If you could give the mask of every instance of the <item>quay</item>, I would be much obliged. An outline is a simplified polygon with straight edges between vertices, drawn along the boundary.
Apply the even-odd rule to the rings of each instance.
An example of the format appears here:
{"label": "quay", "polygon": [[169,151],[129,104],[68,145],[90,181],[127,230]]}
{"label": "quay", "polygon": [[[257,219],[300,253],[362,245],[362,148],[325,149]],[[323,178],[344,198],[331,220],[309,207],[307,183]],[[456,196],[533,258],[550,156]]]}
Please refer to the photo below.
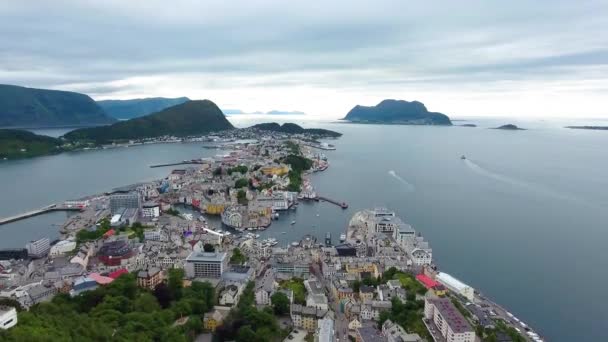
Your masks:
{"label": "quay", "polygon": [[302,145],[307,146],[313,148],[324,150],[336,150],[336,147],[332,146],[334,145],[324,144],[316,144],[306,143],[302,143]]}
{"label": "quay", "polygon": [[49,212],[58,211],[79,211],[83,210],[79,207],[52,204],[36,210],[30,211],[9,217],[4,218],[0,218],[0,225],[2,225],[21,220],[27,218],[44,214]]}
{"label": "quay", "polygon": [[155,168],[173,166],[186,165],[190,165],[203,164],[203,162],[202,161],[192,160],[190,161],[185,161],[173,163],[164,164],[152,165],[151,164],[150,168]]}
{"label": "quay", "polygon": [[318,196],[318,194],[315,198],[316,201],[322,200],[336,205],[342,208],[342,209],[346,209],[348,208],[348,204],[345,202],[341,202],[322,196]]}

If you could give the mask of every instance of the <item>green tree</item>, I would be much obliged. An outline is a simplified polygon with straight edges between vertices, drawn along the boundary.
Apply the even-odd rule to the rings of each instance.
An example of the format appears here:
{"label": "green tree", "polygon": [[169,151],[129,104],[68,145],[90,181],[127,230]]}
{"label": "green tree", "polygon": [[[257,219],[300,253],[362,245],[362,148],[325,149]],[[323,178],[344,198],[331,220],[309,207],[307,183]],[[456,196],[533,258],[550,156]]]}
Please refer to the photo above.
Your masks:
{"label": "green tree", "polygon": [[239,178],[235,183],[235,188],[239,189],[240,188],[247,187],[249,183],[248,179],[246,178]]}
{"label": "green tree", "polygon": [[284,315],[288,313],[290,304],[289,299],[283,292],[275,292],[271,297],[271,301],[274,313],[278,315]]}
{"label": "green tree", "polygon": [[215,246],[211,244],[207,243],[205,244],[204,244],[203,248],[204,252],[214,252],[215,250]]}
{"label": "green tree", "polygon": [[177,300],[181,299],[182,295],[183,284],[184,274],[184,269],[174,268],[169,270],[168,285],[169,291],[173,300]]}
{"label": "green tree", "polygon": [[248,201],[246,197],[246,191],[242,189],[240,189],[237,193],[237,200],[239,204],[246,205],[248,204]]}
{"label": "green tree", "polygon": [[230,263],[233,264],[239,264],[239,265],[243,264],[247,261],[247,257],[243,254],[239,248],[234,248],[232,252],[232,255],[230,259]]}

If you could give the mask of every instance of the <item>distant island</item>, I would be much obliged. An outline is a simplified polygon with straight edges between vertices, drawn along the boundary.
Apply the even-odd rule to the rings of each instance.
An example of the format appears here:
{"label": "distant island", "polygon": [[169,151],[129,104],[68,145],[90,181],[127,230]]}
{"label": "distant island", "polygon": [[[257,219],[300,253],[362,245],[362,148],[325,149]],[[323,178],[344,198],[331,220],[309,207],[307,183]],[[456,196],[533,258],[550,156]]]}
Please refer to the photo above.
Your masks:
{"label": "distant island", "polygon": [[108,126],[78,129],[66,134],[64,138],[70,141],[87,141],[97,144],[106,144],[111,142],[167,136],[175,136],[180,137],[198,135],[234,128],[221,111],[211,100],[197,100],[187,102],[167,108],[157,113],[116,123]]}
{"label": "distant island", "polygon": [[267,112],[266,113],[266,114],[271,115],[304,115],[305,113],[301,111],[290,111],[276,110],[272,110]]}
{"label": "distant island", "polygon": [[477,125],[475,124],[463,124],[459,126],[463,127],[477,127]]}
{"label": "distant island", "polygon": [[524,129],[519,127],[513,124],[506,124],[498,127],[493,128],[495,129],[506,130],[526,130]]}
{"label": "distant island", "polygon": [[117,120],[109,116],[104,111],[95,101],[85,94],[63,91],[29,88],[12,85],[0,85],[0,127],[39,127],[80,126],[103,125],[112,123]]}
{"label": "distant island", "polygon": [[0,159],[13,159],[33,157],[50,154],[62,152],[63,148],[61,146],[63,142],[59,139],[35,134],[31,132],[23,130],[9,129],[0,129]]}
{"label": "distant island", "polygon": [[222,112],[227,115],[246,114],[264,115],[262,114],[271,115],[304,115],[305,113],[306,112],[298,111],[291,111],[277,110],[273,110],[265,112],[260,111],[248,112],[238,109],[222,109]]}
{"label": "distant island", "polygon": [[269,131],[290,134],[307,134],[314,135],[321,138],[324,137],[331,137],[336,138],[342,136],[342,134],[338,132],[333,131],[324,129],[306,129],[296,124],[292,123],[285,123],[282,125],[272,122],[274,123],[267,123],[257,124],[249,128],[265,131]]}
{"label": "distant island", "polygon": [[576,129],[595,130],[608,130],[608,126],[567,126],[564,128]]}
{"label": "distant island", "polygon": [[146,98],[123,100],[105,100],[97,101],[97,104],[103,108],[107,114],[117,119],[122,119],[122,120],[135,118],[158,112],[166,108],[190,101],[190,99],[186,97],[172,98],[155,97],[151,98]]}
{"label": "distant island", "polygon": [[377,105],[369,107],[358,105],[351,109],[343,120],[358,123],[374,123],[395,124],[418,125],[452,125],[450,118],[445,114],[433,112],[429,112],[422,102],[414,101],[410,102],[401,100],[384,100]]}

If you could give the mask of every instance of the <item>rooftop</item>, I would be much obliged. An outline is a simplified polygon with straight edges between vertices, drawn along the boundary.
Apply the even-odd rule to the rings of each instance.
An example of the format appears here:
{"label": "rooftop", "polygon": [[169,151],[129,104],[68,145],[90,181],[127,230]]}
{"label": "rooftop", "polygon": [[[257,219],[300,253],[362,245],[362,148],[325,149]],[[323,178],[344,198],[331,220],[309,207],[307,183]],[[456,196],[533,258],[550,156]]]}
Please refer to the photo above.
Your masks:
{"label": "rooftop", "polygon": [[224,261],[226,257],[226,253],[222,252],[193,252],[187,257],[186,261],[191,262],[222,262]]}
{"label": "rooftop", "polygon": [[436,310],[438,310],[443,318],[451,328],[454,333],[463,333],[473,331],[473,329],[464,317],[452,303],[450,299],[446,298],[435,298],[431,299],[428,299],[428,302],[434,305]]}

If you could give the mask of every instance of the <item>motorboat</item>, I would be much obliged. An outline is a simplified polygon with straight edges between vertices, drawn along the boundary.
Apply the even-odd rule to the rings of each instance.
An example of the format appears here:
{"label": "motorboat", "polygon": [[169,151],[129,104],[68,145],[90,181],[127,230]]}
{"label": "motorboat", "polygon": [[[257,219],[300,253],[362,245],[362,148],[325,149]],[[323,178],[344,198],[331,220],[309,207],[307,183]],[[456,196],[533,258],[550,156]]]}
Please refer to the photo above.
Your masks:
{"label": "motorboat", "polygon": [[467,159],[465,155],[462,155],[460,159],[462,160],[466,160]]}
{"label": "motorboat", "polygon": [[295,225],[296,223],[295,219],[294,221],[291,222],[291,225]]}

